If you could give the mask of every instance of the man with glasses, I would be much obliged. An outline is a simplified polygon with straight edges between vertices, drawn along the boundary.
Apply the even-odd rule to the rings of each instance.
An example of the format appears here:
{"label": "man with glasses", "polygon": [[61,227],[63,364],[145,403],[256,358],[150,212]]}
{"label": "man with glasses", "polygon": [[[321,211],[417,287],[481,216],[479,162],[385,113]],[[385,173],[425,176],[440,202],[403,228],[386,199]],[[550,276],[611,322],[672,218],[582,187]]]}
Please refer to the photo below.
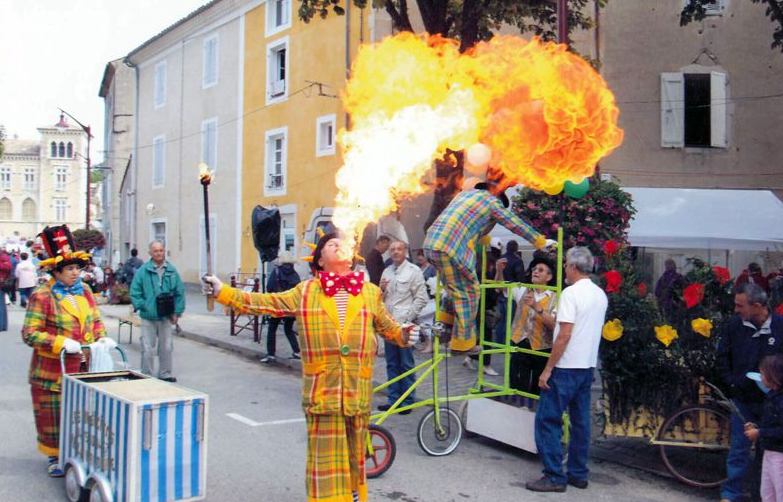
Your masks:
{"label": "man with glasses", "polygon": [[[535,420],[535,442],[544,467],[542,479],[526,483],[527,490],[541,492],[565,492],[567,484],[582,489],[588,488],[588,459],[590,436],[590,390],[595,369],[608,300],[603,290],[591,281],[589,274],[593,270],[594,258],[587,247],[576,247],[568,250],[565,271],[566,281],[570,286],[563,290],[558,303],[553,345],[550,357],[539,378],[540,398]],[[567,410],[570,420],[570,440],[568,448],[567,474],[563,471],[562,433],[563,423],[562,416]]]}

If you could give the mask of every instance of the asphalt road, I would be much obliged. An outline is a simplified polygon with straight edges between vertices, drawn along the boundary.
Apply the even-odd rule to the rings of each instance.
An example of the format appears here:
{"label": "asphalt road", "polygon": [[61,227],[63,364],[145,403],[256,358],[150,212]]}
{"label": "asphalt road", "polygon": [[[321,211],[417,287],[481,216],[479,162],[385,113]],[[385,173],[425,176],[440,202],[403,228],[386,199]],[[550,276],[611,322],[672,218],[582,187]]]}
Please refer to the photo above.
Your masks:
{"label": "asphalt road", "polygon": [[[300,380],[298,374],[286,368],[268,368],[217,348],[178,338],[175,342],[175,372],[180,385],[208,393],[210,397],[207,500],[214,502],[283,502],[304,500],[305,427],[300,405]],[[416,425],[423,411],[417,410],[409,416],[392,416],[385,424],[393,431],[398,446],[397,459],[385,476],[369,482],[370,501],[435,502],[515,502],[519,500],[657,502],[716,499],[716,492],[692,490],[674,481],[611,463],[592,463],[589,489],[585,490],[570,488],[566,494],[537,494],[524,490],[524,482],[540,477],[540,464],[534,455],[482,438],[465,439],[451,456],[430,458],[419,448],[415,436]],[[31,501],[65,501],[62,480],[49,478],[45,472],[46,460],[35,448],[35,432],[27,377],[30,349],[22,343],[19,334],[24,312],[11,306],[9,331],[0,334],[5,343],[0,354],[0,470],[0,502]],[[131,362],[138,365],[139,347],[137,337],[133,346],[127,347]],[[109,332],[114,336],[113,322]]]}

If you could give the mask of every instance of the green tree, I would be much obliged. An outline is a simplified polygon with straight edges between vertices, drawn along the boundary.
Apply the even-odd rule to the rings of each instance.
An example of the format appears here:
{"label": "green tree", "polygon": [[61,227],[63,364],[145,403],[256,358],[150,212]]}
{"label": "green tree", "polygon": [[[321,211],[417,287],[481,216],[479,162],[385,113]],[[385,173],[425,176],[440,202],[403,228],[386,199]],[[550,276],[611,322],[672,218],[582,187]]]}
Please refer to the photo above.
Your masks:
{"label": "green tree", "polygon": [[[777,0],[751,0],[751,2],[765,4],[766,6],[766,15],[775,26],[775,30],[773,34],[773,40],[771,44],[772,49],[779,48],[783,53],[783,1]],[[716,2],[713,0],[690,0],[683,9],[680,16],[680,25],[684,26],[694,21],[701,21],[707,16],[707,7]]]}
{"label": "green tree", "polygon": [[5,128],[1,125],[0,126],[0,159],[3,157],[4,153],[5,132]]}

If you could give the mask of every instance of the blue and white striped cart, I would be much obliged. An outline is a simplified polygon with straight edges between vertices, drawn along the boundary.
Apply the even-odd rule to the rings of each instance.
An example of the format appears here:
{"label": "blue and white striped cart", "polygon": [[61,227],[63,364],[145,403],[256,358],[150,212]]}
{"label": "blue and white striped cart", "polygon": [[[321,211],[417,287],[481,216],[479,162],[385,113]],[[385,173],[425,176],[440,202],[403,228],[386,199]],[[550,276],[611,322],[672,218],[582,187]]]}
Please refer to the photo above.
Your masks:
{"label": "blue and white striped cart", "polygon": [[200,500],[204,498],[206,485],[207,421],[208,395],[130,371],[63,375],[61,410],[60,462],[65,469],[66,497],[72,502],[83,501],[89,497],[89,502],[156,502]]}

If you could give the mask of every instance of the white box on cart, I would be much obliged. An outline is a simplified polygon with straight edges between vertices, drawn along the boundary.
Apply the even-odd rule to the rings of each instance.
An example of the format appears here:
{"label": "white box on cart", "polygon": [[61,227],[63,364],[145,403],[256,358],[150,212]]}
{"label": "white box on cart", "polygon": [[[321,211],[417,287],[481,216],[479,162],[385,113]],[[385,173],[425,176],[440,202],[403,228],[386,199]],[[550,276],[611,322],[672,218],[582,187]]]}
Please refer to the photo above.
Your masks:
{"label": "white box on cart", "polygon": [[200,500],[205,496],[206,474],[208,395],[130,371],[63,375],[61,411],[60,456],[61,465],[74,469],[74,473],[66,478],[66,494],[75,474],[81,487],[101,486],[105,495],[98,500],[118,502],[154,502]]}

